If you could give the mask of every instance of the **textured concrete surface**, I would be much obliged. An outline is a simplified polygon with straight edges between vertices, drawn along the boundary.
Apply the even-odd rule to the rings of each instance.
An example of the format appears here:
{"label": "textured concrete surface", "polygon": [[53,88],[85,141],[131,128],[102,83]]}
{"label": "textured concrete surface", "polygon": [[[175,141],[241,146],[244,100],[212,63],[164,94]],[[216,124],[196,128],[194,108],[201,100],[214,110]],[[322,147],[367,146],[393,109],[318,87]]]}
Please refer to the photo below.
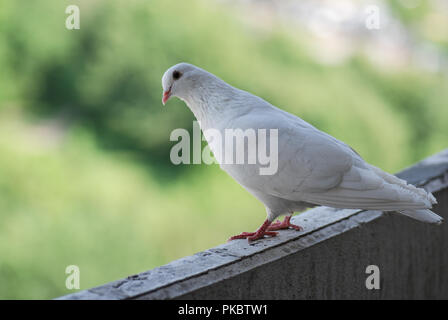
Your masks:
{"label": "textured concrete surface", "polygon": [[[265,239],[249,245],[246,240],[234,241],[172,262],[166,265],[98,287],[65,296],[58,299],[353,299],[403,299],[448,298],[448,252],[445,247],[448,242],[448,222],[439,226],[427,225],[400,215],[375,211],[340,210],[324,207],[318,207],[293,218],[293,222],[305,227],[303,232],[291,230],[281,232],[278,237]],[[434,193],[439,203],[433,210],[447,219],[448,213],[448,149],[401,172],[397,175]],[[368,265],[377,265],[380,270],[380,290],[366,290],[365,282],[368,275],[365,271]]]}

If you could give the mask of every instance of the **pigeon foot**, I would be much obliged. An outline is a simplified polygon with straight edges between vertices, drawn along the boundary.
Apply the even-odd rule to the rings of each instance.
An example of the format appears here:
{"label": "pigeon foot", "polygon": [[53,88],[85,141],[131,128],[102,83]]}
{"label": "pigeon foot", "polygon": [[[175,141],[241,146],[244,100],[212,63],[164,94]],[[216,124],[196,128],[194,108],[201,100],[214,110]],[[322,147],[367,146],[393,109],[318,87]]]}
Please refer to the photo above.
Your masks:
{"label": "pigeon foot", "polygon": [[270,226],[271,222],[272,221],[266,220],[263,224],[257,231],[253,232],[244,232],[238,235],[232,237],[227,240],[229,241],[239,239],[243,239],[247,238],[248,242],[253,241],[263,238],[264,238],[265,235],[270,236],[272,237],[277,235],[279,233],[271,231],[268,231],[268,227]]}
{"label": "pigeon foot", "polygon": [[298,231],[302,231],[303,229],[301,226],[297,225],[291,223],[290,220],[292,216],[290,215],[291,216],[286,216],[282,222],[281,222],[278,220],[274,223],[268,226],[267,230],[270,231],[285,229],[292,228]]}

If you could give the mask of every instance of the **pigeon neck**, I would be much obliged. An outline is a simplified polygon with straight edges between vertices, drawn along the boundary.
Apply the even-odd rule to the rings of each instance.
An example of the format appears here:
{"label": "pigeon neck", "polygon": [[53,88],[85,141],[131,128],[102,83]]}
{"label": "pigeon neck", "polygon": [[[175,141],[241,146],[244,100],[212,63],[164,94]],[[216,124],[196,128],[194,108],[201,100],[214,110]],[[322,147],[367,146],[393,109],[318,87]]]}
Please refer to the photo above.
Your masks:
{"label": "pigeon neck", "polygon": [[213,125],[212,120],[214,119],[218,120],[223,118],[232,107],[232,101],[236,94],[236,89],[222,81],[216,81],[208,84],[208,85],[199,87],[192,90],[190,95],[186,97],[185,101],[194,114],[198,121],[199,121],[205,125],[209,126]]}

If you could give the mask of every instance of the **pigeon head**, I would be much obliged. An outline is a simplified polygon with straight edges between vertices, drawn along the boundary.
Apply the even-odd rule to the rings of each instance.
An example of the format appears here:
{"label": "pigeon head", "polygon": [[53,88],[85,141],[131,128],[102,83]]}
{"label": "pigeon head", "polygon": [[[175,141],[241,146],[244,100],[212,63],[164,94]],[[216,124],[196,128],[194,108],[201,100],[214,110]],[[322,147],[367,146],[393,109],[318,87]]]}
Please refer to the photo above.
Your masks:
{"label": "pigeon head", "polygon": [[173,96],[177,97],[184,100],[192,89],[193,89],[201,76],[202,74],[207,72],[193,65],[186,63],[179,63],[169,68],[164,74],[162,78],[163,95],[162,99],[162,103],[165,105],[169,98]]}

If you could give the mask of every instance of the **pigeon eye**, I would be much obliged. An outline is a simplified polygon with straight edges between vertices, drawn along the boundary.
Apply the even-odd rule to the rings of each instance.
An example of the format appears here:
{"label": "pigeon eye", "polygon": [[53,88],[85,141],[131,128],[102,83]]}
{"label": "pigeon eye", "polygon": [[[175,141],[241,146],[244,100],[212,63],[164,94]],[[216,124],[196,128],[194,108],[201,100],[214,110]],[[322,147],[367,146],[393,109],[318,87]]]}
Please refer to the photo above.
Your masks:
{"label": "pigeon eye", "polygon": [[176,71],[173,72],[173,79],[175,80],[179,79],[182,75],[182,73],[176,70]]}

